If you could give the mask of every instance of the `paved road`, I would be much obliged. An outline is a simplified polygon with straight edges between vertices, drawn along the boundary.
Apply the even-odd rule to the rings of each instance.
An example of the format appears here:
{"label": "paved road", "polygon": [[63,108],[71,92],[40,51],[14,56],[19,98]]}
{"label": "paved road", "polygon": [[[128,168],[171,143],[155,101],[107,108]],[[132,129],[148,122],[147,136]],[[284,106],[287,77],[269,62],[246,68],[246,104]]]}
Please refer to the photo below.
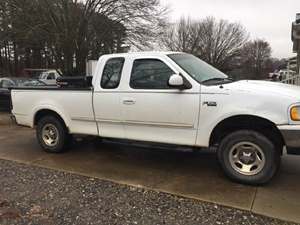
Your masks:
{"label": "paved road", "polygon": [[135,146],[106,141],[102,143],[96,143],[89,139],[78,141],[69,152],[57,155],[47,154],[40,149],[35,139],[34,132],[27,128],[4,125],[0,125],[0,158],[63,171],[94,177],[148,189],[156,190],[233,207],[276,218],[300,223],[300,196],[299,192],[300,184],[300,157],[283,156],[282,167],[277,177],[269,184],[263,187],[253,187],[240,185],[232,182],[225,178],[216,161],[215,155],[207,152],[196,153],[157,149],[150,146]]}

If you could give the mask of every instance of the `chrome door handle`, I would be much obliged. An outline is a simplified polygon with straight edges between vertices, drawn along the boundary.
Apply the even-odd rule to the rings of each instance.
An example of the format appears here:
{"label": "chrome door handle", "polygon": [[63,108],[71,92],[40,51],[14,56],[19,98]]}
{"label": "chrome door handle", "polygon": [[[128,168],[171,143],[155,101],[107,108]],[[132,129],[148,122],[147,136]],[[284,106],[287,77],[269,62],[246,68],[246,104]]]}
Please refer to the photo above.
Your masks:
{"label": "chrome door handle", "polygon": [[133,100],[123,100],[123,104],[127,105],[131,105],[135,104],[135,101]]}

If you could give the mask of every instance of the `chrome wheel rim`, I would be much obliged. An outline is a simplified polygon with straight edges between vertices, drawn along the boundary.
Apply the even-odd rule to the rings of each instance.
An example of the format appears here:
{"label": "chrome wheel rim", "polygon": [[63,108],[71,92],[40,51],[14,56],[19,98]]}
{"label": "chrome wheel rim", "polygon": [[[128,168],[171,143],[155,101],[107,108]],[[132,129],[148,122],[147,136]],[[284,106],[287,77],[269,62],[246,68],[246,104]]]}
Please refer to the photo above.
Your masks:
{"label": "chrome wheel rim", "polygon": [[44,142],[47,146],[53,147],[54,146],[58,143],[59,137],[59,133],[57,127],[52,124],[47,124],[43,127],[42,132],[42,138]]}
{"label": "chrome wheel rim", "polygon": [[231,167],[237,172],[244,175],[249,176],[257,175],[260,171],[261,172],[265,165],[265,157],[264,153],[261,148],[257,145],[251,142],[239,142],[232,147],[229,152],[229,159]]}

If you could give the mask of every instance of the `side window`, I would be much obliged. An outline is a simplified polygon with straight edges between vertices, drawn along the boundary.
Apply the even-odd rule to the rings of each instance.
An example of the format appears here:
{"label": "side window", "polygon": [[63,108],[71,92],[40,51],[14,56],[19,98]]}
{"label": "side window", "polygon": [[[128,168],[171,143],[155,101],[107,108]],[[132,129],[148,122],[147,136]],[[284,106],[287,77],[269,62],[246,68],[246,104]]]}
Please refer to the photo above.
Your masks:
{"label": "side window", "polygon": [[134,61],[130,80],[130,87],[134,89],[170,89],[168,83],[170,76],[174,74],[174,72],[163,62],[157,59],[139,59]]}
{"label": "side window", "polygon": [[47,76],[47,80],[54,80],[55,78],[55,73],[49,73],[48,78]]}
{"label": "side window", "polygon": [[118,87],[120,82],[122,72],[125,59],[123,58],[112,58],[107,61],[105,66],[103,70],[101,82],[101,87],[104,89],[114,89]]}

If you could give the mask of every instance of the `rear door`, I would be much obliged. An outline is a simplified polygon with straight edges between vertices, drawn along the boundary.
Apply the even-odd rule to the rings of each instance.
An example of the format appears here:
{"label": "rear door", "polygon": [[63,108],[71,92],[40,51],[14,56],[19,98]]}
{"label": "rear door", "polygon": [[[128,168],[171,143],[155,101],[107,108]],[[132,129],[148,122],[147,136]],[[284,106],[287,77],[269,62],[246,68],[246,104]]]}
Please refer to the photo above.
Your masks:
{"label": "rear door", "polygon": [[125,138],[124,127],[121,119],[120,96],[120,84],[122,76],[125,59],[124,57],[113,57],[109,58],[103,58],[100,64],[102,67],[97,69],[101,73],[99,77],[101,79],[96,79],[96,83],[94,83],[94,89],[95,89],[93,102],[94,104],[95,116],[98,126],[100,136],[105,137],[121,138]]}
{"label": "rear door", "polygon": [[128,90],[121,93],[121,104],[122,114],[125,130],[126,138],[137,140],[188,145],[194,145],[196,140],[197,127],[199,110],[200,96],[199,92],[200,88],[198,84],[192,83],[192,88],[185,90],[174,89],[168,86],[168,80],[173,74],[178,73],[172,64],[162,58],[156,57],[150,58],[136,58],[132,59],[130,73],[126,82]]}

